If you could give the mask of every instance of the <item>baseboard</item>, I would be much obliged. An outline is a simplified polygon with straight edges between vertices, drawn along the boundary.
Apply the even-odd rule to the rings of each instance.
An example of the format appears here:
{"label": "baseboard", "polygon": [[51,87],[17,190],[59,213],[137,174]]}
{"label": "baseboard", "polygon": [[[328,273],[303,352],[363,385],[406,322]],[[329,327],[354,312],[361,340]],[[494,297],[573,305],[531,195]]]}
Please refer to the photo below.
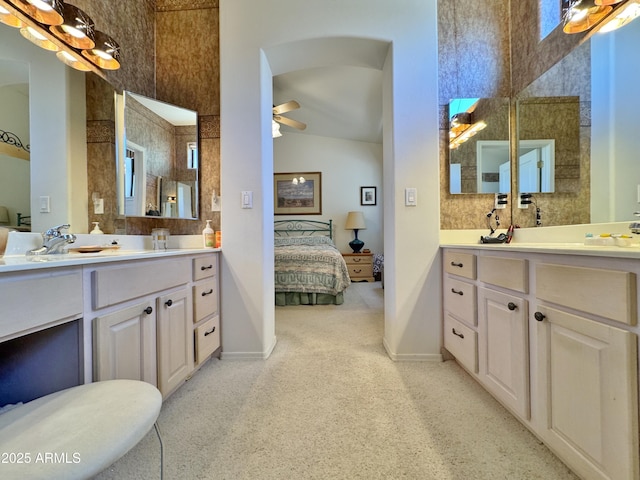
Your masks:
{"label": "baseboard", "polygon": [[402,362],[408,361],[415,362],[442,362],[443,358],[441,354],[399,354],[392,352],[385,338],[383,338],[383,345],[388,355],[393,361]]}
{"label": "baseboard", "polygon": [[275,335],[274,335],[272,343],[266,351],[262,352],[226,352],[223,350],[220,357],[221,360],[265,360],[269,358],[275,347],[277,343],[277,339]]}

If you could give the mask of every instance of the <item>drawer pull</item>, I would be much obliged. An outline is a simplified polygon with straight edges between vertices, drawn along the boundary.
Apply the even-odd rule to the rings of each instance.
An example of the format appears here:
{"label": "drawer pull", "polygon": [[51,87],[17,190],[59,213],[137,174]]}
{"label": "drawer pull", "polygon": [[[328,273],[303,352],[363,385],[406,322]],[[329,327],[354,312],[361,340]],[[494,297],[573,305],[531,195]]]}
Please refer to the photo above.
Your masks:
{"label": "drawer pull", "polygon": [[210,291],[202,292],[201,296],[204,296],[202,297],[209,295],[213,293],[213,289],[208,290]]}
{"label": "drawer pull", "polygon": [[538,311],[534,313],[534,317],[537,321],[542,322],[546,317],[544,314]]}
{"label": "drawer pull", "polygon": [[456,290],[453,288],[451,288],[451,292],[458,295],[462,296],[464,295],[463,291]]}
{"label": "drawer pull", "polygon": [[463,267],[463,263],[457,263],[453,261],[451,262],[451,266],[462,268]]}
{"label": "drawer pull", "polygon": [[360,269],[354,269],[354,273],[360,273],[363,271]]}
{"label": "drawer pull", "polygon": [[170,299],[166,301],[165,304],[165,305],[169,307],[172,306],[173,303],[171,299]]}
{"label": "drawer pull", "polygon": [[147,307],[147,308],[142,311],[147,314],[151,314],[153,311],[152,307],[150,306]]}
{"label": "drawer pull", "polygon": [[515,303],[511,302],[509,302],[507,306],[510,311],[513,311],[517,309],[518,307]]}
{"label": "drawer pull", "polygon": [[214,325],[212,329],[213,330],[204,333],[204,336],[207,336],[215,332],[216,327]]}
{"label": "drawer pull", "polygon": [[353,261],[354,263],[358,263],[362,260],[359,258],[354,258]]}
{"label": "drawer pull", "polygon": [[208,270],[208,269],[212,269],[213,267],[213,265],[208,265],[210,266],[201,266],[201,271]]}
{"label": "drawer pull", "polygon": [[455,328],[452,328],[452,333],[457,336],[463,339],[464,339],[464,335],[462,333],[456,332]]}

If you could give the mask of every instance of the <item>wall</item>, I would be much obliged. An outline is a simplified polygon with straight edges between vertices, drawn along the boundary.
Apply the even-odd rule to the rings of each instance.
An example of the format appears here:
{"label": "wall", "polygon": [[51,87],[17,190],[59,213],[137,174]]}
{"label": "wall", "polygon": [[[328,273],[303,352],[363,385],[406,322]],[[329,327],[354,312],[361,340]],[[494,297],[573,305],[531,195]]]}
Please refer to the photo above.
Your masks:
{"label": "wall", "polygon": [[[326,65],[344,58],[345,51],[353,46],[349,39],[373,39],[390,43],[388,54],[376,67],[383,70],[384,139],[383,150],[384,230],[385,280],[385,345],[393,359],[439,358],[441,340],[439,279],[438,218],[436,90],[436,21],[435,2],[406,0],[399,2],[351,0],[329,5],[323,0],[307,0],[302,11],[298,2],[291,0],[270,1],[222,0],[221,5],[221,50],[222,184],[225,189],[222,218],[224,259],[222,277],[226,326],[223,332],[224,356],[263,357],[269,354],[275,343],[273,295],[273,244],[272,235],[273,205],[273,141],[271,137],[272,76],[323,61]],[[278,47],[301,44],[314,40],[317,48],[312,56],[298,50],[274,71],[270,58],[280,58]],[[404,207],[405,187],[417,187],[420,201],[417,207]],[[254,191],[254,209],[241,209],[239,197],[242,190]],[[323,39],[329,40],[344,39],[343,48],[333,48],[330,53],[321,49]]]}
{"label": "wall", "polygon": [[[274,140],[274,173],[293,172],[320,171],[322,175],[322,215],[301,217],[324,221],[333,220],[334,230],[334,241],[339,250],[346,253],[351,252],[348,242],[354,238],[352,230],[344,230],[347,211],[358,210],[364,213],[367,229],[359,231],[359,238],[365,242],[365,247],[376,253],[383,253],[382,190],[382,145],[377,144],[293,133],[286,133],[281,137]],[[377,186],[377,206],[360,206],[360,186]],[[275,220],[291,218],[296,216],[275,216]]]}

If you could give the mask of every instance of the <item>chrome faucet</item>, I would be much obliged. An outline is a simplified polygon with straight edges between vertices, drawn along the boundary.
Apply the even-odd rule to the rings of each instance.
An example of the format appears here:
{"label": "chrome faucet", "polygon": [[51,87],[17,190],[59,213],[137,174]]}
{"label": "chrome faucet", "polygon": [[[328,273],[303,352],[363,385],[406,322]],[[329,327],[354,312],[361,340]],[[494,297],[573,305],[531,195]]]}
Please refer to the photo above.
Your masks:
{"label": "chrome faucet", "polygon": [[[633,222],[629,224],[629,228],[632,234],[640,234],[640,222]],[[634,211],[634,216],[639,217],[640,217],[640,212],[636,211],[635,213]]]}
{"label": "chrome faucet", "polygon": [[68,244],[73,243],[77,240],[75,234],[63,233],[61,231],[67,229],[71,226],[68,224],[63,224],[49,229],[42,234],[43,240],[43,245],[39,248],[27,251],[26,255],[42,255],[63,253],[63,248]]}

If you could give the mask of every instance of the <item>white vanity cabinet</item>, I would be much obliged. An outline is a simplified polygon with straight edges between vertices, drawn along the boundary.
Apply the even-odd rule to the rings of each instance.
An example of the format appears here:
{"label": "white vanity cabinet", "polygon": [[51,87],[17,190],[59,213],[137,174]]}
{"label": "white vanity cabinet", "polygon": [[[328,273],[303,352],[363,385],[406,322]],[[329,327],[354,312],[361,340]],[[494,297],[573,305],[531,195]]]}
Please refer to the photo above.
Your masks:
{"label": "white vanity cabinet", "polygon": [[[547,253],[501,247],[489,248],[445,248],[443,276],[445,347],[467,371],[582,478],[604,480],[638,480],[640,473],[638,405],[638,295],[636,279],[640,271],[640,260],[591,255]],[[466,281],[477,289],[477,326],[465,324],[447,299],[450,288],[455,288],[448,266],[449,258],[460,253],[476,257],[477,279]],[[452,317],[477,334],[478,369],[469,368],[469,350],[457,349],[447,339]]]}
{"label": "white vanity cabinet", "polygon": [[86,270],[85,275],[90,277],[94,336],[93,341],[94,356],[93,361],[94,381],[123,378],[147,381],[157,386],[165,398],[186,379],[193,369],[192,310],[191,290],[188,286],[191,279],[191,257],[176,257],[168,259],[141,260],[133,262],[119,262],[112,265],[96,266]]}
{"label": "white vanity cabinet", "polygon": [[195,346],[195,358],[196,366],[200,365],[214,353],[220,346],[220,320],[219,297],[218,264],[218,253],[199,256],[193,259],[193,301],[194,305],[193,328],[193,335]]}
{"label": "white vanity cabinet", "polygon": [[443,281],[444,329],[444,347],[468,370],[473,373],[477,373],[478,369],[477,338],[477,304],[475,280],[476,276],[476,255],[463,252],[450,251],[443,255],[444,276]]}
{"label": "white vanity cabinet", "polygon": [[[636,278],[633,272],[542,263],[536,266],[536,305],[534,315],[537,340],[536,360],[538,365],[533,379],[536,383],[538,413],[540,418],[538,435],[582,477],[592,479],[637,479],[639,475],[638,444],[638,370],[637,335],[623,327],[624,324],[636,325]],[[615,319],[619,324],[607,321],[604,317]]]}
{"label": "white vanity cabinet", "polygon": [[528,262],[522,259],[483,255],[478,258],[479,302],[478,348],[479,364],[479,379],[488,390],[506,406],[523,419],[528,419],[530,414],[529,389],[529,368],[528,301],[522,296],[528,292]]}

